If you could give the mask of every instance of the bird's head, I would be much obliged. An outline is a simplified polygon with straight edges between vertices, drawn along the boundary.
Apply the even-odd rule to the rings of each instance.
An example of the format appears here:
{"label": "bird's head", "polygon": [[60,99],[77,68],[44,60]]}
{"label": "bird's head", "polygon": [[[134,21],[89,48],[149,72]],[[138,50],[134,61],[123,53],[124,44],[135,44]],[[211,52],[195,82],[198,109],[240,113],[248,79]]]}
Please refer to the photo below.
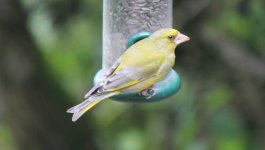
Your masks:
{"label": "bird's head", "polygon": [[159,49],[168,50],[166,51],[174,52],[176,46],[189,40],[190,38],[187,36],[174,29],[161,29],[153,33],[150,37],[150,38],[156,45]]}

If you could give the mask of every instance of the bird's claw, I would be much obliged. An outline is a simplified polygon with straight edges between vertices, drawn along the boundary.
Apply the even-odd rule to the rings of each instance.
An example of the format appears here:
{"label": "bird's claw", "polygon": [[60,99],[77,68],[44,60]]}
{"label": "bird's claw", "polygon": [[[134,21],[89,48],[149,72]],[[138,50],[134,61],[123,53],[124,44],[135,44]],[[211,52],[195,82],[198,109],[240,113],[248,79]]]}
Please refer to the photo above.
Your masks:
{"label": "bird's claw", "polygon": [[148,99],[152,98],[155,94],[156,96],[157,90],[154,86],[152,86],[144,90],[139,93],[140,95],[146,97],[144,98]]}

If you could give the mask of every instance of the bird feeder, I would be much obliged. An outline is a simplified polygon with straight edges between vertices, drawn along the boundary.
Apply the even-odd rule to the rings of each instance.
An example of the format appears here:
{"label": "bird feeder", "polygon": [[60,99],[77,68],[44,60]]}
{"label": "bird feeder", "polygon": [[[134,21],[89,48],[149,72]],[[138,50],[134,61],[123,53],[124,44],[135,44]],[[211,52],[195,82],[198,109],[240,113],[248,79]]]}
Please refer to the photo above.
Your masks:
{"label": "bird feeder", "polygon": [[[136,42],[148,36],[153,32],[159,29],[164,28],[172,28],[172,0],[103,0],[103,55],[102,70],[98,72],[93,82],[97,82],[100,77],[101,77],[103,72],[111,66],[121,55],[127,48]],[[111,98],[111,99],[127,102],[149,102],[158,101],[163,99],[172,95],[178,91],[180,87],[180,79],[177,73],[173,70],[171,70],[166,77],[153,86],[157,89],[156,94],[149,99],[147,99],[137,93],[132,93],[122,94]]]}

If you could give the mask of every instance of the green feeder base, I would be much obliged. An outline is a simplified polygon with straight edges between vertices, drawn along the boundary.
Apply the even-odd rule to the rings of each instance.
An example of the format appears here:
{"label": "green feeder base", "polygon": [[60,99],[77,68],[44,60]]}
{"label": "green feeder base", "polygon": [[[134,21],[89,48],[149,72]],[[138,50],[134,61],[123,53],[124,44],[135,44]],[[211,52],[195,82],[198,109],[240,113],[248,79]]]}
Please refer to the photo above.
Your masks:
{"label": "green feeder base", "polygon": [[[181,81],[179,76],[175,70],[174,72],[173,68],[167,75],[167,76],[155,84],[154,87],[156,90],[156,94],[150,98],[148,99],[147,97],[143,96],[138,93],[125,93],[115,96],[111,97],[111,99],[123,102],[133,102],[137,103],[144,102],[154,102],[159,101],[171,96],[177,92],[178,92],[181,86]],[[97,83],[100,79],[102,75],[103,72],[100,70],[96,75],[94,79],[94,83]],[[152,93],[153,92],[151,88],[148,92]]]}

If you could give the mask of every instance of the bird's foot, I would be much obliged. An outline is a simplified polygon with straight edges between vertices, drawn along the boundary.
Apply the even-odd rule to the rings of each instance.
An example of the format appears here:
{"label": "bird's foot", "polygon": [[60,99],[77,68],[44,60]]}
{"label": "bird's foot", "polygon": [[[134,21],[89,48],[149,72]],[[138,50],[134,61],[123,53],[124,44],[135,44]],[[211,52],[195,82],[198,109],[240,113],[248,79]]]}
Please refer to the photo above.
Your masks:
{"label": "bird's foot", "polygon": [[155,95],[156,95],[157,91],[157,90],[152,84],[152,86],[144,90],[139,93],[142,97],[143,96],[147,99],[149,99]]}

